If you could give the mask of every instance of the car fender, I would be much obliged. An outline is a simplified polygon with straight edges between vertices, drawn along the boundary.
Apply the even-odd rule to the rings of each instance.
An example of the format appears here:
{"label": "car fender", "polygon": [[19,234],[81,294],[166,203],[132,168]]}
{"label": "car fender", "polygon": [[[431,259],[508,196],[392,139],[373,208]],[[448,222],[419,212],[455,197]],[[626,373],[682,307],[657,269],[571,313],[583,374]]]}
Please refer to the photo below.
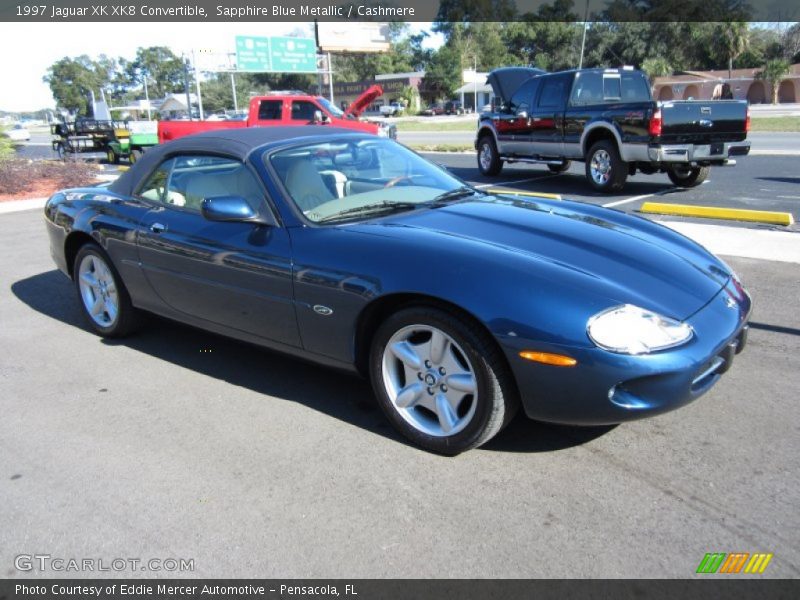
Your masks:
{"label": "car fender", "polygon": [[499,144],[496,131],[494,125],[489,121],[487,122],[485,121],[480,123],[479,128],[476,135],[475,142],[475,147],[477,151],[478,142],[482,135],[483,135],[487,132],[492,135],[495,143],[499,151]]}
{"label": "car fender", "polygon": [[607,121],[595,121],[587,124],[581,136],[580,145],[583,157],[585,158],[590,149],[587,145],[587,140],[592,133],[601,130],[607,131],[612,134],[621,153],[623,148],[623,143],[621,135],[617,128],[614,124]]}

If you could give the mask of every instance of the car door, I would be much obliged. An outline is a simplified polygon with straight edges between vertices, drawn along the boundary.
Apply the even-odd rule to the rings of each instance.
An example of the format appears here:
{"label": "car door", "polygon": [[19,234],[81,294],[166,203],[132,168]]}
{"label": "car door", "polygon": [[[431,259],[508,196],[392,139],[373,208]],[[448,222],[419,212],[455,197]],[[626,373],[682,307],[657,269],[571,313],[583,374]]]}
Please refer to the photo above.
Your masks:
{"label": "car door", "polygon": [[563,155],[563,116],[567,96],[572,79],[572,74],[567,73],[543,77],[541,86],[530,115],[531,119],[530,134],[532,152],[539,156],[559,157]]}
{"label": "car door", "polygon": [[526,156],[531,154],[530,141],[530,127],[531,123],[530,116],[531,104],[539,85],[540,78],[532,78],[521,85],[518,90],[514,92],[508,103],[502,108],[495,126],[502,149],[501,154],[513,154]]}
{"label": "car door", "polygon": [[242,196],[261,214],[269,214],[270,209],[260,182],[247,165],[227,157],[189,154],[172,157],[161,164],[136,192],[138,197],[152,202],[153,208],[145,214],[138,238],[139,259],[147,279],[154,291],[168,307],[195,322],[207,322],[284,344],[300,346],[293,301],[290,240],[286,228],[251,222],[213,222],[202,216],[201,207],[204,198],[231,195]]}

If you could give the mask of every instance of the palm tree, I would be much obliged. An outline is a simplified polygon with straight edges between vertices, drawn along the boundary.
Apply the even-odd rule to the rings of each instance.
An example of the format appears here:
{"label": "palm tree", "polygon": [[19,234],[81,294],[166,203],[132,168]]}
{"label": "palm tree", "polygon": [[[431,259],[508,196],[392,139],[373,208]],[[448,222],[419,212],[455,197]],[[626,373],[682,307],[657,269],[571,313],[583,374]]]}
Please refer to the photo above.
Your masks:
{"label": "palm tree", "polygon": [[655,79],[658,77],[664,77],[672,74],[672,67],[664,57],[652,57],[644,60],[641,65],[641,70],[649,77],[651,84],[651,91],[653,91],[655,84]]}
{"label": "palm tree", "polygon": [[718,28],[719,38],[728,61],[729,80],[732,79],[733,62],[747,50],[749,45],[749,24],[746,22],[735,22],[721,23]]}
{"label": "palm tree", "polygon": [[768,60],[763,69],[757,75],[758,78],[766,81],[771,89],[772,104],[778,104],[778,99],[779,85],[782,80],[789,72],[791,67],[788,61],[783,59]]}

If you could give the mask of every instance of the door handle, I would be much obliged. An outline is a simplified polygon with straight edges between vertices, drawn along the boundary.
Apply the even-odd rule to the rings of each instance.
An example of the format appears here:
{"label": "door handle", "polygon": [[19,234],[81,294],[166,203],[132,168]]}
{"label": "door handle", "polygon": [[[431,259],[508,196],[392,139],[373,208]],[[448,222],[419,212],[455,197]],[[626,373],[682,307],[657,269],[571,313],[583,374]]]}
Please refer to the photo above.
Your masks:
{"label": "door handle", "polygon": [[161,223],[156,222],[151,224],[149,228],[151,232],[158,234],[165,232],[167,230],[167,226]]}

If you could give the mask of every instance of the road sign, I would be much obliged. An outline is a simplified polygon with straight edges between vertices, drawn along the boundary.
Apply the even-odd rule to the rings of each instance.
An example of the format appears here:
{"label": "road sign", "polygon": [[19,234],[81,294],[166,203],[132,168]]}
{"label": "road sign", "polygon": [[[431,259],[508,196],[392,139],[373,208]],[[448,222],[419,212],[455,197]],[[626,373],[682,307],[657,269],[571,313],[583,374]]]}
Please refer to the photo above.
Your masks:
{"label": "road sign", "polygon": [[311,38],[236,36],[236,45],[237,67],[239,71],[260,72],[286,72],[313,73],[317,72],[316,49],[315,40]]}

